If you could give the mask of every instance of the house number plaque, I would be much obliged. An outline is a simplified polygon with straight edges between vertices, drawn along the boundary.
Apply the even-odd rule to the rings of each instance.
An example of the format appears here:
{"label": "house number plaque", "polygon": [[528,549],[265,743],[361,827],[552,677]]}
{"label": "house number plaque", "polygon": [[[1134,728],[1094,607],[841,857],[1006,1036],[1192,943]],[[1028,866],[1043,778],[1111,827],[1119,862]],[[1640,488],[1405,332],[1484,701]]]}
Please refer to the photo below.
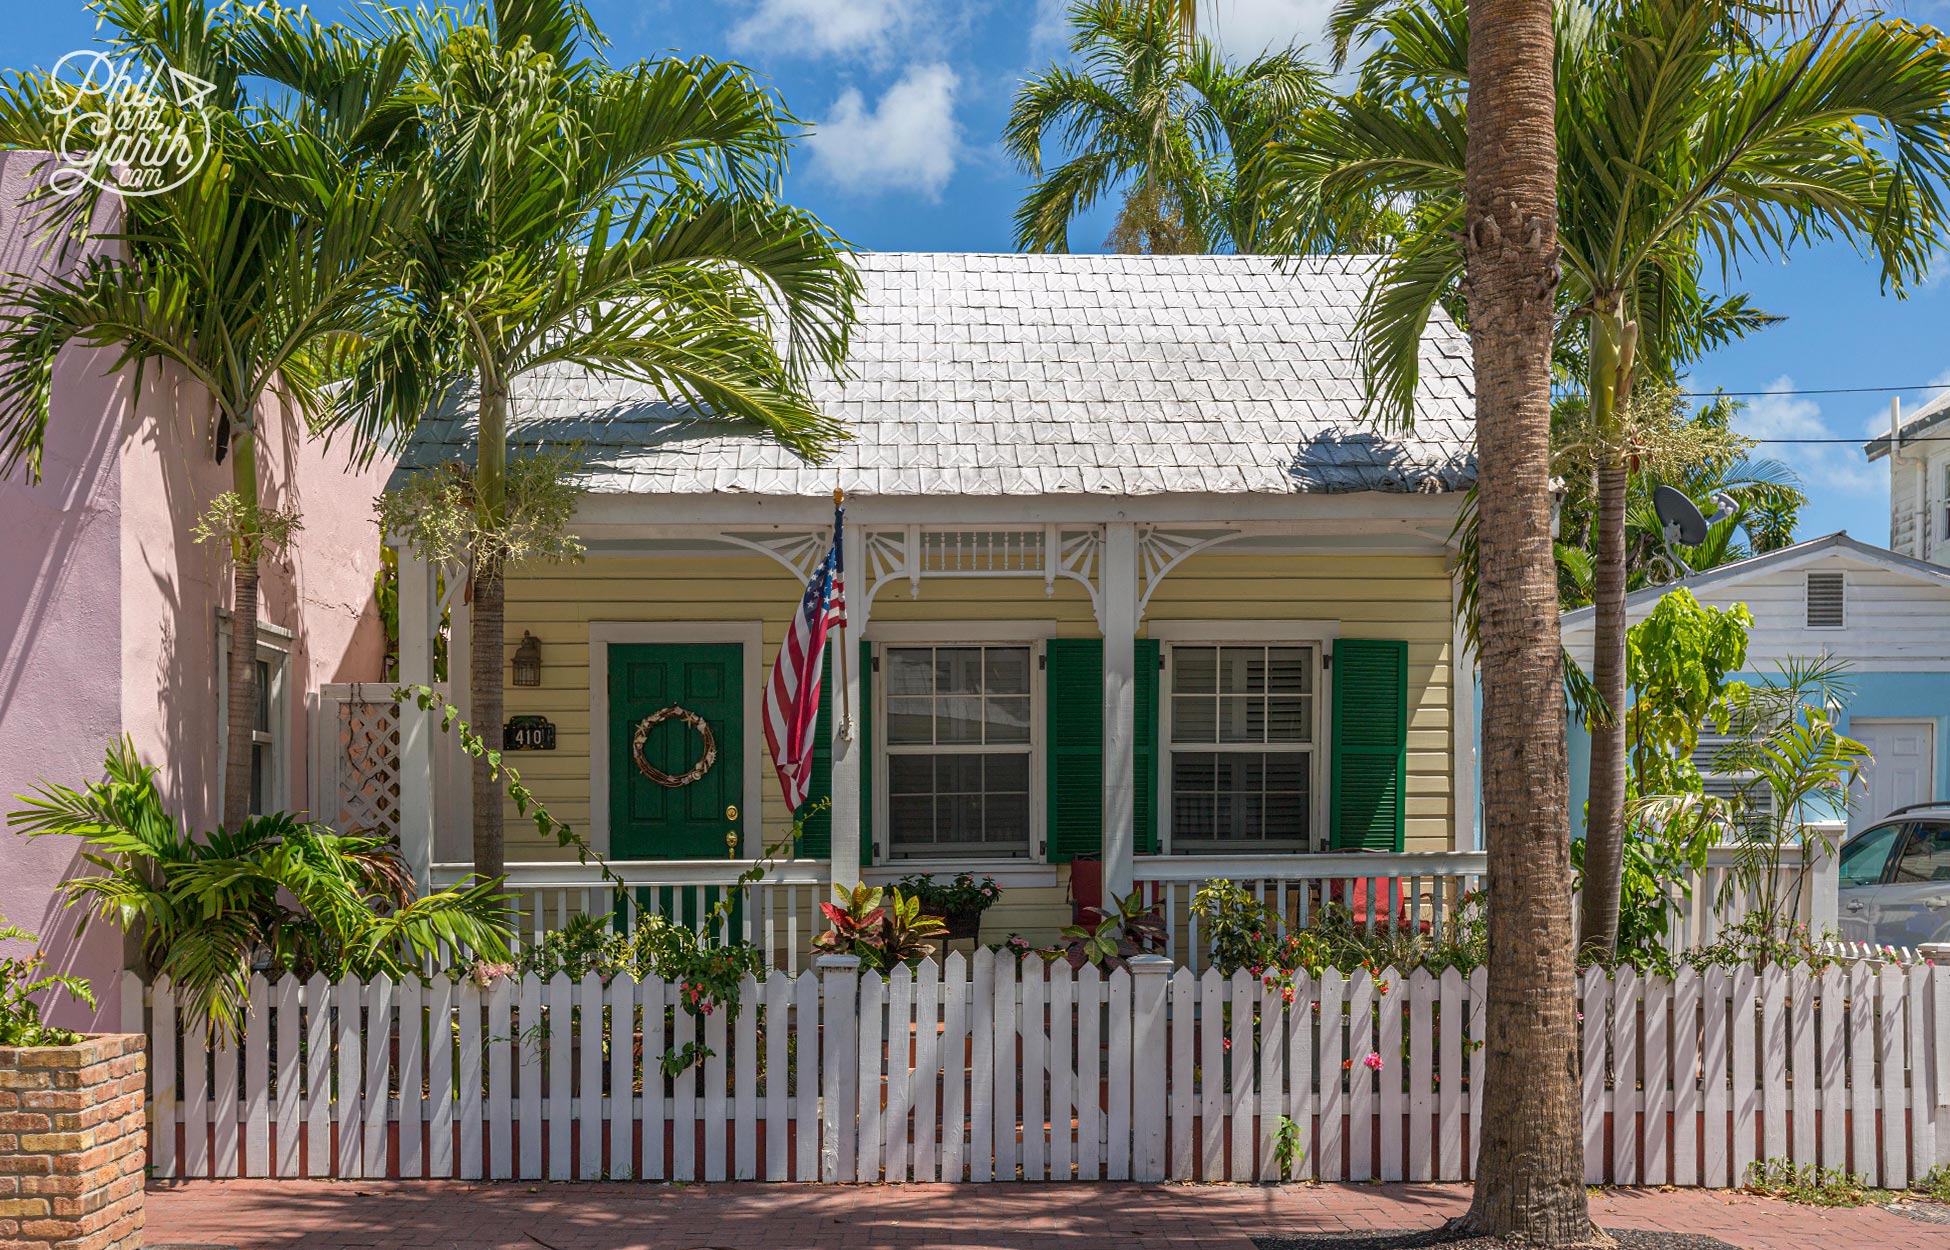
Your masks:
{"label": "house number plaque", "polygon": [[556,726],[544,717],[537,715],[524,715],[511,718],[504,724],[503,739],[503,749],[507,751],[552,751],[556,749]]}

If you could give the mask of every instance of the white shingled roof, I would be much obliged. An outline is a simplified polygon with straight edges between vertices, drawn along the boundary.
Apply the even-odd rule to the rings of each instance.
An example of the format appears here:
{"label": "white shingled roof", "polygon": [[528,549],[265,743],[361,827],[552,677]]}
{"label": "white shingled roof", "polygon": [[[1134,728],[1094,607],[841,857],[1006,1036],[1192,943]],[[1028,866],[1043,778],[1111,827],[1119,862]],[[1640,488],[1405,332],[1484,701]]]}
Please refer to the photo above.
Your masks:
{"label": "white shingled roof", "polygon": [[[1438,311],[1424,338],[1414,430],[1383,435],[1362,419],[1362,389],[1352,341],[1372,259],[1193,256],[868,253],[855,257],[865,291],[847,379],[819,383],[815,399],[854,435],[825,466],[808,465],[754,432],[665,403],[649,387],[576,368],[556,367],[516,381],[512,412],[519,441],[580,446],[590,492],[657,494],[724,492],[800,497],[827,493],[838,480],[851,494],[926,495],[1257,493],[1457,490],[1475,478],[1468,339]],[[402,472],[471,456],[473,397],[462,393],[423,420],[401,460]]]}

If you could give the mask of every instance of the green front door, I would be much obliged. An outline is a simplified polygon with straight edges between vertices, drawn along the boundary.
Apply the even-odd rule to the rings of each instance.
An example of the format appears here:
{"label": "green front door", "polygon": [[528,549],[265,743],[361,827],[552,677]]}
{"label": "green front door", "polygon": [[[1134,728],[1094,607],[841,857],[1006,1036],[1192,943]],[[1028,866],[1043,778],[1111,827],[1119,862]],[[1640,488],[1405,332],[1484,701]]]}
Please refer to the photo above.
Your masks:
{"label": "green front door", "polygon": [[[743,756],[743,647],[738,644],[612,644],[608,649],[610,772],[610,856],[619,859],[727,859],[727,833],[744,831]],[[716,743],[716,762],[699,778],[681,786],[668,786],[648,777],[638,765],[634,743],[637,727],[648,717],[672,706],[702,717]],[[670,715],[649,729],[640,747],[643,762],[674,779],[692,770],[706,750],[702,734],[682,718]],[[737,849],[741,858],[757,851],[741,843]]]}

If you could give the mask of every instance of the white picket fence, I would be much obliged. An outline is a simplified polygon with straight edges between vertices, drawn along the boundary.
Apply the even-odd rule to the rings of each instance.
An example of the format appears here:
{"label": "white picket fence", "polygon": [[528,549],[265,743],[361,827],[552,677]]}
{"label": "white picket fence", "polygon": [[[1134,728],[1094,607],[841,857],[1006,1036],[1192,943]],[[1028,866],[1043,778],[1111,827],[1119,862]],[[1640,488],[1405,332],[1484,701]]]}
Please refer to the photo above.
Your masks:
{"label": "white picket fence", "polygon": [[[738,1008],[697,1019],[676,1007],[680,987],[655,980],[501,980],[484,992],[469,981],[254,981],[242,1043],[211,1047],[201,1024],[185,1025],[166,980],[150,988],[151,1162],[158,1177],[276,1176],[885,1181],[1096,1180],[1467,1180],[1476,1158],[1485,973],[1337,974],[1270,987],[1244,973],[1197,975],[1154,957],[1108,975],[981,953],[881,976],[839,967],[746,980]],[[1730,1186],[1761,1158],[1844,1167],[1893,1188],[1950,1157],[1950,968],[1855,965],[1824,970],[1685,969],[1675,978],[1587,975],[1579,983],[1587,1180],[1597,1183]],[[695,1042],[709,1055],[667,1077],[658,1059]],[[1283,1129],[1298,1149],[1282,1161]]]}

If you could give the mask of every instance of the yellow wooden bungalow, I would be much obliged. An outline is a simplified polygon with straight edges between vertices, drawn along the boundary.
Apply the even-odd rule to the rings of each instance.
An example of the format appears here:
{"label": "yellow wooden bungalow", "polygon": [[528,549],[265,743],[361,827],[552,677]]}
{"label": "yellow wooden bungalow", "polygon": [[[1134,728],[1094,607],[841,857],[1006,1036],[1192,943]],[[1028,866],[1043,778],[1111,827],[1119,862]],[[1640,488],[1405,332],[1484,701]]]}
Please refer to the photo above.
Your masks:
{"label": "yellow wooden bungalow", "polygon": [[[866,254],[856,258],[865,294],[848,377],[820,385],[818,398],[852,433],[831,462],[815,467],[736,427],[674,408],[637,384],[567,368],[517,385],[513,407],[520,442],[574,448],[586,467],[576,525],[586,559],[511,569],[506,602],[507,714],[540,748],[511,757],[551,811],[587,834],[649,907],[706,897],[761,856],[772,860],[738,921],[787,965],[800,962],[830,885],[969,871],[1002,887],[981,938],[1048,941],[1082,903],[1141,887],[1169,913],[1181,957],[1197,949],[1186,906],[1199,881],[1248,880],[1295,921],[1333,897],[1389,922],[1437,924],[1477,875],[1469,664],[1456,621],[1452,529],[1474,471],[1467,339],[1438,311],[1426,331],[1413,429],[1380,433],[1365,418],[1354,344],[1369,260],[1221,256]],[[813,793],[832,804],[794,837],[759,727],[761,689],[810,572],[831,544],[834,487],[845,490],[846,646],[830,648]],[[403,709],[399,825],[408,856],[435,881],[467,873],[470,811],[451,743],[425,713]],[[536,930],[615,904],[601,878],[509,813],[509,873]],[[402,550],[402,678],[429,680],[435,571]],[[403,475],[473,455],[469,396],[424,421],[398,469]],[[466,608],[452,604],[452,690],[465,691]],[[717,757],[688,785],[658,784],[702,762],[703,722]]]}

